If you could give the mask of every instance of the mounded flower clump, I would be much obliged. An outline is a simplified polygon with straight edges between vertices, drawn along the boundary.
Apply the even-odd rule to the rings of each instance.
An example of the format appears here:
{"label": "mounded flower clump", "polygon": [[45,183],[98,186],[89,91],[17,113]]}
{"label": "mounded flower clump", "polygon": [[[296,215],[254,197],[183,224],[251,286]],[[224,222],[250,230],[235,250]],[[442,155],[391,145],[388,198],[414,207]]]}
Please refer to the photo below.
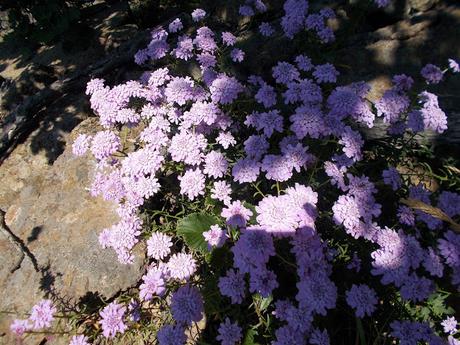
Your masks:
{"label": "mounded flower clump", "polygon": [[[206,11],[197,8],[189,18],[175,18],[167,28],[154,29],[149,45],[134,56],[136,63],[148,69],[140,79],[109,87],[103,79],[92,79],[85,90],[104,130],[92,136],[82,134],[73,143],[73,154],[98,161],[90,194],[117,203],[120,221],[99,234],[100,245],[115,251],[120,262],[129,265],[133,260],[132,248],[145,240],[150,263],[138,287],[106,305],[80,325],[70,344],[89,344],[101,337],[110,338],[152,330],[159,344],[186,344],[189,329],[206,315],[209,324],[200,336],[209,343],[232,344],[328,344],[347,336],[372,343],[374,336],[404,344],[456,344],[457,322],[445,300],[460,287],[460,236],[457,221],[460,214],[460,195],[451,191],[431,191],[419,180],[416,184],[406,163],[412,160],[410,149],[418,147],[412,138],[427,129],[442,134],[447,128],[447,117],[429,87],[459,72],[458,62],[449,60],[445,70],[428,63],[419,76],[395,75],[392,87],[374,104],[367,99],[370,87],[365,81],[339,86],[340,71],[329,61],[314,61],[304,53],[274,64],[267,76],[250,75],[245,81],[228,72],[227,63],[237,66],[250,58],[239,45],[240,39],[235,32],[213,30],[205,25]],[[280,27],[263,21],[258,28],[261,41],[280,34],[292,39],[305,32],[326,45],[336,39],[327,21],[336,15],[327,7],[313,14],[306,0],[286,0]],[[10,329],[18,335],[51,326],[57,308],[47,299],[33,307],[29,320],[15,320]],[[372,128],[377,120],[387,124],[386,151],[365,140],[360,128]],[[268,10],[261,0],[252,0],[239,7],[241,16],[252,16]],[[192,226],[193,240],[179,229],[195,214],[210,221],[209,226]],[[199,67],[200,76],[178,73],[177,64],[191,64]],[[377,6],[386,6],[390,1],[375,0]],[[152,323],[159,314],[164,324]]]}

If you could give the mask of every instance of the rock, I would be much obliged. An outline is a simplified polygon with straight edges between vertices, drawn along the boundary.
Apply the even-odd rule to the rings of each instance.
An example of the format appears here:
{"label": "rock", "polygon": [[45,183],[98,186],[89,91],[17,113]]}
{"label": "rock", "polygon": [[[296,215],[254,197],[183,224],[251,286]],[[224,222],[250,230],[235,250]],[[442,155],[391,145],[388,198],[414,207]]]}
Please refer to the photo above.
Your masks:
{"label": "rock", "polygon": [[[11,170],[10,162],[19,162],[24,151],[19,146],[0,168],[0,177],[6,181],[11,189],[9,194],[4,187],[0,193],[0,206],[4,208],[9,205],[6,211],[5,220],[7,226],[24,244],[36,260],[38,267],[38,272],[26,256],[18,269],[11,273],[12,268],[17,265],[19,252],[4,238],[0,237],[0,258],[2,262],[0,282],[0,310],[26,313],[38,301],[44,297],[75,303],[90,293],[96,293],[105,299],[111,298],[119,292],[137,284],[144,272],[145,249],[140,245],[135,248],[135,262],[131,265],[123,265],[119,263],[113,250],[102,249],[98,243],[98,235],[101,230],[114,224],[118,219],[115,210],[115,205],[102,200],[91,197],[86,189],[89,185],[94,163],[86,157],[78,158],[72,155],[70,143],[64,150],[51,167],[38,155],[38,162],[29,156],[18,170]],[[93,132],[97,129],[97,119],[91,118],[82,122],[70,135],[69,143],[79,134]],[[13,316],[0,314],[0,333],[7,332],[7,338],[10,334],[8,328]],[[18,172],[15,176],[8,175],[14,171]]]}
{"label": "rock", "polygon": [[409,4],[410,6],[413,10],[423,12],[428,10],[432,8],[438,1],[439,0],[409,0]]}

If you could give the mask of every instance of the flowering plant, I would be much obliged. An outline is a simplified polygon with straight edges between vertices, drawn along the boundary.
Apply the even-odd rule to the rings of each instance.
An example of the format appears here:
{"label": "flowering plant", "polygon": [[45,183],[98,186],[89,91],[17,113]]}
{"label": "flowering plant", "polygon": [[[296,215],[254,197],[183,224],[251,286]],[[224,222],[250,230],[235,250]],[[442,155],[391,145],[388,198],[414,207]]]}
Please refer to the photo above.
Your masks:
{"label": "flowering plant", "polygon": [[[442,134],[447,128],[447,116],[428,87],[460,69],[453,59],[445,70],[428,64],[418,76],[395,75],[392,87],[376,102],[368,101],[370,86],[364,81],[339,86],[340,71],[329,61],[315,61],[303,53],[275,63],[267,74],[246,76],[230,72],[229,64],[236,67],[248,60],[237,34],[205,26],[206,12],[197,8],[189,18],[176,18],[165,27],[153,29],[150,44],[135,55],[135,62],[149,70],[138,79],[111,87],[102,79],[92,79],[85,90],[103,129],[94,135],[81,134],[72,145],[76,156],[92,155],[97,162],[90,194],[117,203],[120,221],[99,234],[101,247],[114,250],[122,263],[129,265],[134,259],[132,248],[140,242],[146,242],[149,265],[135,293],[127,292],[100,310],[96,330],[82,326],[83,334],[74,337],[72,345],[143,332],[162,344],[184,344],[188,338],[199,337],[202,344],[317,344],[341,343],[344,337],[355,337],[361,344],[399,339],[401,344],[431,343],[456,344],[457,324],[446,298],[456,293],[460,282],[459,194],[449,191],[459,187],[459,177],[441,179],[439,172],[420,170],[425,152],[413,137],[428,129]],[[327,45],[335,39],[327,21],[335,16],[329,7],[310,14],[307,0],[286,0],[280,30],[265,22],[258,28],[261,41],[273,35],[286,35],[288,42],[305,29],[314,38]],[[376,141],[366,140],[361,128],[371,128],[380,121],[386,126],[386,138]],[[261,0],[252,0],[239,7],[241,16],[252,16],[268,9]],[[32,326],[27,321],[16,320],[11,329],[20,335]],[[426,178],[438,178],[447,191],[427,189]],[[451,176],[459,172],[447,164],[437,170]],[[33,325],[49,326],[53,317],[48,315]],[[197,330],[197,323],[206,318],[206,328]]]}

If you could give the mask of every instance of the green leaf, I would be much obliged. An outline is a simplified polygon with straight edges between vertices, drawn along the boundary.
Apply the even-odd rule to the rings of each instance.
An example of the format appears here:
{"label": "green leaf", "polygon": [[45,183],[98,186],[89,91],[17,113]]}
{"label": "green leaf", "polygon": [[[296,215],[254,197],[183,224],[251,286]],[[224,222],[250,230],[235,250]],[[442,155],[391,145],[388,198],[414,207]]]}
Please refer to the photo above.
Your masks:
{"label": "green leaf", "polygon": [[185,242],[190,248],[203,254],[208,254],[209,252],[206,241],[203,236],[203,232],[208,231],[212,225],[219,223],[219,219],[213,215],[205,213],[193,213],[188,216],[181,219],[177,224],[176,231],[178,235],[182,236]]}
{"label": "green leaf", "polygon": [[254,339],[257,334],[258,334],[256,330],[250,329],[246,332],[246,333],[242,343],[242,345],[258,345],[258,343],[256,343]]}

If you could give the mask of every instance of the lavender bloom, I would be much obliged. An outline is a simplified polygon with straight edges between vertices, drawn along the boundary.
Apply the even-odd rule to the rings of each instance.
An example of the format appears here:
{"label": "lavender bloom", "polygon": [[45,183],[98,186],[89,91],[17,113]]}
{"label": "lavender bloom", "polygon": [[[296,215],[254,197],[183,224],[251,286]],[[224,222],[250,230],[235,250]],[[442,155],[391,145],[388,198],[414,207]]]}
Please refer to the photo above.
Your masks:
{"label": "lavender bloom", "polygon": [[422,341],[429,342],[433,334],[432,330],[427,323],[416,322],[410,321],[395,321],[390,324],[390,328],[392,329],[391,335],[400,340],[399,345],[416,345]]}
{"label": "lavender bloom", "polygon": [[304,0],[288,0],[284,2],[283,8],[286,14],[282,18],[281,25],[286,36],[290,39],[294,38],[294,35],[303,29],[305,20],[306,14],[308,10],[308,1]]}
{"label": "lavender bloom", "polygon": [[193,322],[199,322],[202,318],[202,314],[204,310],[202,297],[199,291],[195,286],[186,285],[181,287],[172,295],[171,302],[171,311],[173,316],[176,321],[181,322],[185,324],[190,324]]}
{"label": "lavender bloom", "polygon": [[273,87],[269,85],[264,82],[259,89],[255,96],[256,101],[261,104],[263,104],[265,108],[269,108],[275,105],[277,101],[276,98],[276,93]]}
{"label": "lavender bloom", "polygon": [[178,18],[177,18],[170,23],[168,28],[170,33],[175,33],[183,29],[183,25],[180,19]]}
{"label": "lavender bloom", "polygon": [[222,211],[221,216],[226,219],[226,223],[230,226],[244,228],[247,222],[253,214],[252,211],[242,205],[241,201],[237,200],[228,205]]}
{"label": "lavender bloom", "polygon": [[180,77],[174,77],[170,80],[165,89],[165,94],[166,98],[169,103],[176,103],[181,106],[185,105],[187,101],[193,100],[195,97],[195,91],[194,87],[195,87],[193,80],[188,76],[184,78]]}
{"label": "lavender bloom", "polygon": [[92,143],[90,149],[94,156],[98,160],[102,160],[107,158],[121,148],[121,144],[120,139],[114,132],[108,130],[102,131],[97,133],[93,138]]}
{"label": "lavender bloom", "polygon": [[304,55],[298,55],[297,57],[296,55],[295,61],[299,70],[307,72],[313,69],[314,67],[310,58]]}
{"label": "lavender bloom", "polygon": [[269,23],[263,22],[262,22],[259,27],[259,31],[263,37],[269,37],[273,35],[275,30],[273,28]]}
{"label": "lavender bloom", "polygon": [[245,295],[246,284],[244,278],[244,274],[239,273],[239,271],[230,269],[227,272],[226,276],[219,278],[218,286],[221,294],[230,298],[232,304],[238,304],[242,303],[243,299],[244,299]]}
{"label": "lavender bloom", "polygon": [[208,244],[208,249],[211,249],[212,247],[216,247],[218,248],[223,246],[227,238],[226,232],[223,230],[217,225],[212,225],[209,231],[203,232],[203,235],[205,239]]}
{"label": "lavender bloom", "polygon": [[104,337],[111,338],[115,337],[117,332],[124,333],[127,328],[123,320],[126,311],[126,307],[116,303],[117,302],[112,302],[103,309],[100,313],[100,315],[102,318],[99,322],[102,327]]}
{"label": "lavender bloom", "polygon": [[376,106],[378,116],[383,116],[383,121],[386,123],[393,124],[400,120],[401,115],[407,110],[410,104],[410,99],[405,95],[396,90],[392,89],[385,92],[381,99],[375,103],[375,108]]}
{"label": "lavender bloom", "polygon": [[382,8],[388,6],[390,4],[391,0],[374,0],[374,3],[378,6],[376,7]]}
{"label": "lavender bloom", "polygon": [[172,53],[176,58],[181,59],[186,61],[192,58],[193,56],[193,41],[189,36],[185,35],[178,37],[178,41],[177,46],[172,52]]}
{"label": "lavender bloom", "polygon": [[293,167],[288,156],[286,155],[266,155],[262,161],[261,170],[265,172],[267,179],[282,182],[289,180],[292,176],[293,172],[292,171]]}
{"label": "lavender bloom", "polygon": [[288,325],[286,325],[277,329],[275,333],[276,337],[276,341],[272,342],[271,345],[284,345],[299,344],[303,344],[305,339],[303,334],[292,327]]}
{"label": "lavender bloom", "polygon": [[231,249],[234,255],[234,266],[239,269],[243,273],[248,273],[263,268],[268,261],[270,256],[275,255],[275,251],[272,237],[261,227],[254,226],[246,228],[242,233],[236,244]]}
{"label": "lavender bloom", "polygon": [[218,143],[225,149],[236,144],[236,141],[232,134],[228,132],[220,132],[217,138],[216,137],[216,142]]}
{"label": "lavender bloom", "polygon": [[428,248],[427,252],[422,263],[425,269],[433,276],[442,277],[443,275],[443,271],[444,267],[441,261],[441,259],[436,253],[432,247]]}
{"label": "lavender bloom", "polygon": [[197,22],[204,18],[206,15],[206,11],[202,10],[204,9],[196,9],[191,13],[192,19],[195,22]]}
{"label": "lavender bloom", "polygon": [[358,285],[353,284],[350,290],[346,291],[346,299],[349,306],[355,309],[356,316],[361,318],[366,315],[371,316],[376,308],[377,302],[377,297],[375,291],[364,284]]}
{"label": "lavender bloom", "polygon": [[409,91],[412,87],[414,82],[413,78],[404,74],[400,74],[402,75],[395,75],[392,79],[393,84],[395,89],[400,92],[405,91]]}
{"label": "lavender bloom", "polygon": [[438,133],[443,133],[447,128],[447,119],[446,115],[439,106],[437,96],[431,93],[424,91],[419,95],[420,99],[420,103],[422,103],[422,109],[414,111],[409,114],[408,122],[408,126],[415,132],[423,131],[427,129],[435,131]]}
{"label": "lavender bloom", "polygon": [[267,297],[271,295],[274,289],[276,289],[279,285],[276,279],[275,273],[270,270],[266,269],[261,269],[257,270],[254,270],[254,272],[251,272],[250,279],[250,291],[254,293],[259,293],[263,297]]}
{"label": "lavender bloom", "polygon": [[278,64],[274,67],[273,68],[273,72],[272,74],[275,79],[277,83],[283,84],[287,84],[292,81],[295,80],[299,79],[300,75],[297,69],[292,64],[285,62],[278,62]]}
{"label": "lavender bloom", "polygon": [[256,160],[258,160],[265,154],[269,147],[269,144],[264,135],[251,135],[244,143],[244,149],[248,157],[253,158]]}
{"label": "lavender bloom", "polygon": [[224,74],[220,74],[210,85],[211,98],[213,102],[223,104],[229,104],[233,102],[243,90],[243,86],[239,83],[237,79],[233,77],[230,77]]}
{"label": "lavender bloom", "polygon": [[85,134],[80,134],[75,140],[72,146],[72,151],[74,155],[78,156],[82,156],[88,151],[91,141],[91,137]]}
{"label": "lavender bloom", "polygon": [[251,6],[245,5],[243,5],[239,7],[239,14],[243,16],[247,16],[250,17],[254,15],[254,11]]}
{"label": "lavender bloom", "polygon": [[384,183],[391,186],[394,191],[398,190],[401,186],[402,183],[401,178],[398,171],[394,167],[390,167],[390,168],[383,171],[382,175]]}
{"label": "lavender bloom", "polygon": [[198,63],[199,62],[200,63],[200,67],[203,69],[209,70],[211,68],[215,67],[217,63],[217,60],[215,56],[209,53],[202,53],[197,56]]}
{"label": "lavender bloom", "polygon": [[440,195],[438,199],[438,207],[442,210],[450,217],[454,217],[460,214],[460,194],[446,191],[443,191]]}
{"label": "lavender bloom", "polygon": [[225,157],[221,152],[217,151],[210,151],[205,158],[205,167],[203,171],[207,175],[215,178],[219,178],[224,176],[228,167],[228,163]]}
{"label": "lavender bloom", "polygon": [[180,280],[188,280],[195,272],[197,267],[196,262],[192,255],[184,253],[179,253],[172,255],[167,264],[168,269],[172,278]]}
{"label": "lavender bloom", "polygon": [[163,233],[158,232],[154,232],[151,237],[147,241],[147,255],[157,260],[161,260],[170,254],[171,250],[171,246],[173,245],[171,237]]}
{"label": "lavender bloom", "polygon": [[448,230],[444,235],[444,238],[438,239],[438,248],[441,254],[444,257],[446,264],[453,268],[460,266],[460,236],[452,231]]}
{"label": "lavender bloom", "polygon": [[309,343],[312,345],[329,345],[330,343],[329,335],[328,334],[327,330],[320,331],[319,329],[314,329],[311,334],[310,336]]}
{"label": "lavender bloom", "polygon": [[225,321],[220,324],[218,331],[219,335],[216,338],[216,340],[220,341],[222,345],[234,345],[239,342],[242,338],[242,329],[238,326],[237,322],[233,323],[226,317]]}
{"label": "lavender bloom", "polygon": [[10,328],[11,332],[12,332],[18,336],[22,336],[25,332],[31,329],[32,329],[33,326],[32,325],[28,319],[24,320],[15,319],[10,326]]}
{"label": "lavender bloom", "polygon": [[71,339],[69,345],[91,345],[87,337],[83,335],[73,335]]}
{"label": "lavender bloom", "polygon": [[144,282],[140,286],[139,296],[141,300],[148,301],[152,299],[154,295],[162,296],[166,290],[164,278],[162,273],[159,269],[155,268],[150,268],[147,272],[142,278]]}
{"label": "lavender bloom", "polygon": [[431,64],[428,64],[423,67],[421,71],[421,75],[425,78],[428,84],[437,84],[442,81],[443,77],[443,73],[440,68],[435,65]]}
{"label": "lavender bloom", "polygon": [[180,189],[181,187],[180,193],[185,195],[191,200],[193,200],[200,195],[204,195],[205,183],[205,177],[199,168],[193,169],[195,170],[190,169],[185,172],[183,176],[179,176],[178,178],[180,182]]}
{"label": "lavender bloom", "polygon": [[206,148],[207,142],[205,137],[201,134],[194,134],[186,130],[184,130],[177,134],[172,137],[170,146],[168,150],[171,154],[172,159],[177,162],[181,162],[182,161],[187,164],[194,165],[200,164],[203,157],[202,151]]}
{"label": "lavender bloom", "polygon": [[339,73],[332,64],[328,63],[325,64],[316,66],[313,75],[319,83],[335,83],[339,74]]}
{"label": "lavender bloom", "polygon": [[54,313],[56,313],[56,309],[53,305],[51,300],[42,300],[32,307],[31,314],[29,320],[33,322],[33,329],[39,329],[43,328],[50,327],[52,322],[54,319]]}
{"label": "lavender bloom", "polygon": [[245,53],[241,49],[235,48],[231,51],[230,55],[233,62],[241,62],[243,61],[245,57]]}
{"label": "lavender bloom", "polygon": [[216,181],[213,186],[211,190],[211,198],[216,199],[221,201],[226,205],[228,205],[231,201],[231,196],[230,198],[231,191],[231,187],[227,182],[223,181]]}
{"label": "lavender bloom", "polygon": [[401,223],[406,225],[413,226],[415,225],[415,216],[413,212],[409,207],[405,206],[399,206],[398,211],[398,217]]}
{"label": "lavender bloom", "polygon": [[321,315],[326,315],[327,313],[326,309],[332,309],[336,307],[337,289],[334,283],[324,274],[318,274],[308,279],[303,279],[297,284],[298,292],[296,299],[299,303],[300,307],[308,308]]}
{"label": "lavender bloom", "polygon": [[362,137],[359,132],[352,130],[349,126],[345,127],[345,128],[339,141],[339,144],[343,145],[343,151],[347,157],[353,159],[354,161],[358,161],[362,159],[361,149],[364,144]]}
{"label": "lavender bloom", "polygon": [[232,169],[232,175],[234,178],[234,180],[240,183],[249,182],[255,182],[260,172],[260,167],[261,167],[260,163],[251,158],[243,158],[238,160],[235,164]]}
{"label": "lavender bloom", "polygon": [[267,231],[274,234],[282,236],[294,234],[298,226],[297,210],[290,204],[291,201],[289,196],[285,195],[277,197],[269,195],[262,199],[256,207],[256,210],[258,214],[257,219],[258,223]]}
{"label": "lavender bloom", "polygon": [[454,73],[459,73],[460,71],[460,66],[458,62],[452,59],[448,59],[449,67],[452,71]]}
{"label": "lavender bloom", "polygon": [[223,32],[222,35],[222,42],[227,46],[232,46],[235,44],[237,39],[232,33],[228,32]]}
{"label": "lavender bloom", "polygon": [[159,345],[183,345],[186,343],[187,337],[185,334],[185,331],[183,327],[178,325],[174,326],[170,325],[165,325],[159,330],[157,334],[157,338]]}
{"label": "lavender bloom", "polygon": [[450,317],[448,317],[440,323],[443,327],[443,329],[446,334],[453,335],[456,333],[457,333],[457,325],[458,323],[454,316]]}
{"label": "lavender bloom", "polygon": [[302,139],[308,136],[314,138],[320,138],[326,133],[326,129],[324,123],[324,116],[322,112],[318,106],[305,105],[300,107],[296,108],[296,112],[289,118],[292,123],[290,128],[294,133],[298,139]]}

